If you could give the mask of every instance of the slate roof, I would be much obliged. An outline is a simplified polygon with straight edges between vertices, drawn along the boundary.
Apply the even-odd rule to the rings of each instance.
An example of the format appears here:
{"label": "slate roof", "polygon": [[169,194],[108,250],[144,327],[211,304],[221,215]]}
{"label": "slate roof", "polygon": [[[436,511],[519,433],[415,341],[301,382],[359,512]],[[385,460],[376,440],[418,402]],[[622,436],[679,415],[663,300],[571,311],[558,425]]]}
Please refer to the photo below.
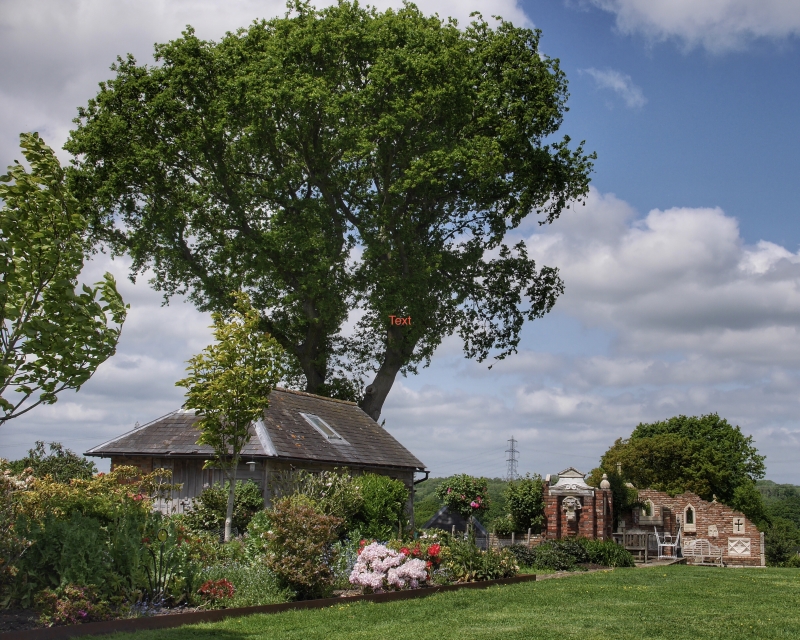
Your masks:
{"label": "slate roof", "polygon": [[[243,456],[256,458],[271,457],[293,460],[327,462],[337,464],[411,468],[424,471],[424,464],[420,461],[354,403],[327,398],[297,391],[275,389],[270,396],[270,406],[265,412],[263,422],[251,427],[252,438],[243,451]],[[176,456],[209,457],[213,455],[211,447],[196,444],[199,433],[193,426],[197,418],[192,411],[179,410],[162,417],[87,451],[86,456],[108,457],[113,455]],[[321,418],[341,436],[342,440],[329,439],[310,424],[300,413],[312,414]]]}

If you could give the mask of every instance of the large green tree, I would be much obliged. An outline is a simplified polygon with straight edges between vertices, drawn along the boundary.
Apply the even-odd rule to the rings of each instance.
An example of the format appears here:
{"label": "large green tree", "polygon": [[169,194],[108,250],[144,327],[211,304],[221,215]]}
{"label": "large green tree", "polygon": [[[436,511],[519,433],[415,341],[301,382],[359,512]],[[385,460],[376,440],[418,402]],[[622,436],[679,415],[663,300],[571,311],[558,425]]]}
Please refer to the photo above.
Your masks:
{"label": "large green tree", "polygon": [[738,426],[733,426],[715,413],[701,416],[677,416],[664,421],[638,425],[628,439],[618,439],[602,457],[599,472],[615,473],[619,466],[622,478],[640,488],[650,488],[675,494],[690,490],[707,500],[717,499],[736,508],[743,508],[747,514],[759,520],[763,517],[761,503],[755,490],[755,481],[763,477],[765,472],[764,457],[758,454],[751,436],[745,436]]}
{"label": "large green tree", "polygon": [[[428,361],[444,337],[458,332],[469,358],[503,357],[516,350],[523,322],[547,314],[563,288],[556,269],[536,266],[522,243],[507,245],[506,235],[533,212],[548,224],[587,193],[592,157],[556,137],[566,107],[567,83],[557,61],[539,52],[539,33],[500,20],[494,29],[480,18],[462,30],[452,21],[423,15],[413,4],[383,12],[344,1],[319,11],[302,2],[293,2],[286,17],[258,22],[215,43],[198,39],[190,28],[179,39],[156,47],[157,66],[141,66],[130,56],[115,65],[116,74],[82,110],[66,148],[77,156],[72,182],[83,197],[98,233],[118,250],[132,253],[134,272],[154,268],[153,284],[169,295],[184,291],[203,310],[226,307],[231,289],[247,290],[261,314],[262,324],[294,358],[310,392],[360,393],[360,380],[372,375],[360,405],[376,419],[397,375]],[[354,309],[359,320],[353,337],[342,337],[342,324]],[[411,318],[401,324],[390,317]]]}
{"label": "large green tree", "polygon": [[111,274],[106,273],[103,280],[92,287],[78,283],[86,252],[91,249],[87,239],[87,222],[78,210],[78,202],[67,187],[65,173],[53,151],[37,133],[20,134],[22,153],[30,166],[30,171],[17,161],[0,179],[0,371],[0,424],[29,411],[38,405],[55,403],[60,392],[79,389],[93,374],[101,363],[114,354],[127,311]]}
{"label": "large green tree", "polygon": [[252,308],[248,299],[242,293],[235,296],[235,310],[226,314],[219,312],[213,314],[213,332],[216,343],[208,346],[199,354],[191,358],[187,366],[188,376],[175,384],[187,388],[184,406],[195,411],[200,418],[195,425],[201,433],[197,443],[210,446],[214,452],[214,458],[206,462],[206,466],[221,468],[228,479],[228,490],[224,534],[225,541],[230,540],[234,509],[237,471],[243,448],[250,440],[252,423],[262,418],[269,405],[269,395],[284,373],[284,352],[273,338],[259,330],[259,313]]}

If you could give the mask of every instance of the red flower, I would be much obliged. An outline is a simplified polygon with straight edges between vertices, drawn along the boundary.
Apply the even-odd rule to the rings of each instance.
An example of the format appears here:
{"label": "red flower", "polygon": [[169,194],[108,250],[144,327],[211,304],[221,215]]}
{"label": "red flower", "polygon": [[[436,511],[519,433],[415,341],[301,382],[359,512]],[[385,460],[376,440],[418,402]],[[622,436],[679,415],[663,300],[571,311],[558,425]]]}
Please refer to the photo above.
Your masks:
{"label": "red flower", "polygon": [[412,554],[413,556],[417,556],[420,555],[420,550],[419,546],[417,546],[413,549]]}
{"label": "red flower", "polygon": [[433,563],[431,561],[427,561],[426,564],[426,566],[429,570],[433,565]]}
{"label": "red flower", "polygon": [[406,547],[402,547],[399,552],[407,556],[410,555],[410,552],[408,548]]}
{"label": "red flower", "polygon": [[440,552],[442,547],[438,544],[434,544],[428,547],[428,554],[431,556],[437,556]]}

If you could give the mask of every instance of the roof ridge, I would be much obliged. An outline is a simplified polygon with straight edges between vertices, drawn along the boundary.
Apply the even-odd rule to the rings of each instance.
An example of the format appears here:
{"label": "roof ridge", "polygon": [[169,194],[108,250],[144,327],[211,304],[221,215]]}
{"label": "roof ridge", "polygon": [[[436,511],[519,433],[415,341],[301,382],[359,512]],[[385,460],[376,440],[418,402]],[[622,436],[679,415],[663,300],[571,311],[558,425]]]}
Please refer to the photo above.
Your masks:
{"label": "roof ridge", "polygon": [[355,402],[327,397],[307,392],[279,387],[275,387],[274,390],[308,397],[317,398],[328,401],[355,406],[359,405]]}

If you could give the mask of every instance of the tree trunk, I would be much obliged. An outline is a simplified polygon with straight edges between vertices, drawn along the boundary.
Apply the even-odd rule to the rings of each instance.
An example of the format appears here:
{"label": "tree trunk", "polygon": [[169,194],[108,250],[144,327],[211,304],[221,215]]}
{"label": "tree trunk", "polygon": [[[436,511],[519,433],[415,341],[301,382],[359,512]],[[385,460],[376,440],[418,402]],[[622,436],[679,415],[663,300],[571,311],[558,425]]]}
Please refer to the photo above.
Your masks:
{"label": "tree trunk", "polygon": [[234,458],[232,471],[229,475],[230,482],[226,513],[224,532],[224,541],[229,542],[231,537],[232,529],[232,523],[234,504],[236,481],[236,475],[238,464],[238,457]]}
{"label": "tree trunk", "polygon": [[381,415],[382,407],[393,385],[397,374],[412,354],[416,343],[407,340],[402,327],[393,326],[388,329],[387,344],[384,354],[384,359],[371,384],[366,387],[364,397],[359,405],[376,423]]}

